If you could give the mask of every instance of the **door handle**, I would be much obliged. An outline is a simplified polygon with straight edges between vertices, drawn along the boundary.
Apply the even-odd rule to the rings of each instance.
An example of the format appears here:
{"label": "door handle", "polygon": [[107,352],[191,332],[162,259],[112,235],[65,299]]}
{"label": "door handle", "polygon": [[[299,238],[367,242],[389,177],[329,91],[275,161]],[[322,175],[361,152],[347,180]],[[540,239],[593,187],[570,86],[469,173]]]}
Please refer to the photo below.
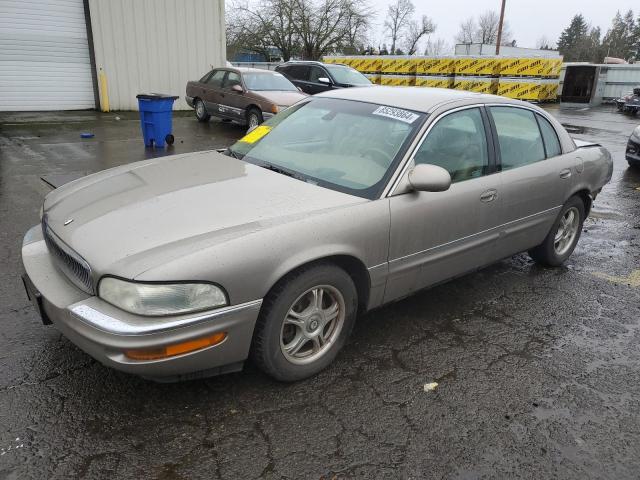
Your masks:
{"label": "door handle", "polygon": [[559,174],[560,178],[565,179],[569,178],[571,175],[572,174],[570,169],[562,169]]}
{"label": "door handle", "polygon": [[493,189],[489,189],[481,194],[480,199],[483,202],[490,202],[496,199],[497,197],[497,190]]}

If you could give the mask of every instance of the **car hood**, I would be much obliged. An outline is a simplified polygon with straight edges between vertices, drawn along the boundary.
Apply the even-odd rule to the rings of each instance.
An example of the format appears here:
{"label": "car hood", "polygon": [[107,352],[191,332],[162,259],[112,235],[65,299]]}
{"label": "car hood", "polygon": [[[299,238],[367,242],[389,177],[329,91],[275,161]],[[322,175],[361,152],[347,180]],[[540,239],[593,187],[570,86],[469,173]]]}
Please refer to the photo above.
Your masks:
{"label": "car hood", "polygon": [[109,273],[131,278],[163,262],[221,242],[228,242],[244,235],[251,235],[276,225],[365,201],[361,198],[313,185],[215,152],[209,151],[144,161],[108,170],[74,181],[50,193],[46,198],[44,209],[48,224],[61,240],[83,257],[97,274]]}
{"label": "car hood", "polygon": [[277,105],[286,106],[290,106],[309,95],[296,91],[251,91],[256,95],[268,101]]}

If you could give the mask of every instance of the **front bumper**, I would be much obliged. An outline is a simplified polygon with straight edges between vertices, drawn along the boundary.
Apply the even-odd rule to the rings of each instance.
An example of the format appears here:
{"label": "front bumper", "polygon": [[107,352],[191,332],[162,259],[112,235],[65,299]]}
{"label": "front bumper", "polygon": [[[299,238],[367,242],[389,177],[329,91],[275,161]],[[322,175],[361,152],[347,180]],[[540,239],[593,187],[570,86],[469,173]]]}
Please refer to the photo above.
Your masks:
{"label": "front bumper", "polygon": [[[123,371],[159,381],[174,381],[213,375],[241,369],[243,361],[247,358],[255,324],[262,301],[258,300],[246,303],[188,315],[164,317],[146,317],[130,314],[78,289],[54,266],[41,233],[39,225],[28,231],[21,250],[26,275],[40,295],[40,304],[43,317],[51,321],[60,332],[80,348],[105,365]],[[227,336],[222,343],[189,353],[156,360],[132,360],[122,353],[127,350],[152,349],[205,337],[219,332],[226,332]]]}
{"label": "front bumper", "polygon": [[629,138],[626,149],[625,156],[626,160],[635,163],[640,163],[640,142],[636,142]]}
{"label": "front bumper", "polygon": [[185,100],[188,105],[193,108],[194,106],[194,102],[193,104],[194,97],[186,96],[185,95]]}

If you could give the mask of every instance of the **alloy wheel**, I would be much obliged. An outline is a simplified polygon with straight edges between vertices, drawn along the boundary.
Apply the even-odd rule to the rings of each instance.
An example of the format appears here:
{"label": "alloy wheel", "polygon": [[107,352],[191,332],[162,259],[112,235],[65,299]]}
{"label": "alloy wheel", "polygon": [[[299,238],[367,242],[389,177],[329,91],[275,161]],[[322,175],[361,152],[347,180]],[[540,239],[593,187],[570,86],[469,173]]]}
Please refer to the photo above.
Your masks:
{"label": "alloy wheel", "polygon": [[281,352],[288,361],[294,364],[301,365],[312,363],[325,354],[337,340],[343,327],[345,318],[345,303],[343,295],[334,287],[327,285],[321,285],[309,289],[296,299],[286,315],[281,329],[280,342]]}
{"label": "alloy wheel", "polygon": [[578,232],[580,225],[580,215],[578,210],[576,207],[572,207],[565,212],[560,221],[554,239],[554,248],[557,255],[562,256],[570,249]]}

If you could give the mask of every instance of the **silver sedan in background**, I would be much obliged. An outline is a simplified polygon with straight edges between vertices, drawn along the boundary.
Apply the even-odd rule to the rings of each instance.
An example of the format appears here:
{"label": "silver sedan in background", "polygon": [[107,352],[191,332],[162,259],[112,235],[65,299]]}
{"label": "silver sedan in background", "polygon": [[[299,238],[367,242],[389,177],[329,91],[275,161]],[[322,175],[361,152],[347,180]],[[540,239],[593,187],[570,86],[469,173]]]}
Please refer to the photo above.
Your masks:
{"label": "silver sedan in background", "polygon": [[526,250],[539,263],[557,267],[571,255],[595,197],[612,176],[610,153],[597,144],[576,144],[558,122],[536,106],[500,97],[453,90],[381,87],[373,89],[342,89],[307,98],[254,129],[224,153],[204,152],[159,158],[110,169],[73,182],[51,192],[45,199],[41,223],[27,232],[22,249],[26,289],[45,322],[51,322],[73,342],[105,365],[165,382],[235,371],[250,357],[263,371],[284,382],[312,376],[330,364],[347,340],[358,314]]}

